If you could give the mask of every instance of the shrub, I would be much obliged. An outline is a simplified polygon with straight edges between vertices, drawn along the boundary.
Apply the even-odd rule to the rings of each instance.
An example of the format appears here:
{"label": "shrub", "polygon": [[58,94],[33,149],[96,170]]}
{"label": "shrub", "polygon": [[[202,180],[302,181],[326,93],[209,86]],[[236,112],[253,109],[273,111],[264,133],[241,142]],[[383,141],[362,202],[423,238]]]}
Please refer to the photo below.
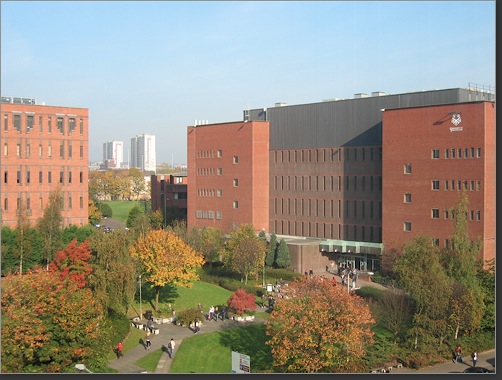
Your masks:
{"label": "shrub", "polygon": [[113,212],[111,208],[108,204],[102,203],[98,203],[97,206],[102,215],[102,217],[111,217],[113,216]]}
{"label": "shrub", "polygon": [[228,306],[233,310],[235,310],[235,314],[242,315],[248,310],[254,310],[256,307],[256,302],[255,304],[256,296],[253,294],[248,294],[244,289],[239,289],[232,294],[227,302]]}
{"label": "shrub", "polygon": [[200,311],[196,308],[191,308],[180,311],[179,313],[177,313],[176,321],[180,323],[179,324],[186,326],[188,326],[196,320],[196,319],[200,321],[201,317]]}

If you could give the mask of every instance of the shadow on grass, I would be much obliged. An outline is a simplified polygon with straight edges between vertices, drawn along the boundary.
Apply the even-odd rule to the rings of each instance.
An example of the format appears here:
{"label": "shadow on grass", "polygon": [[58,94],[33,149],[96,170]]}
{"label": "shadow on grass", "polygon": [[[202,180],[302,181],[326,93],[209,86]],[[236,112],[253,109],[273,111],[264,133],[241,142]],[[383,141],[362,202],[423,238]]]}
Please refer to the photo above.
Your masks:
{"label": "shadow on grass", "polygon": [[[159,305],[163,303],[174,303],[175,300],[180,297],[175,286],[171,285],[166,285],[160,290],[159,297]],[[142,292],[142,302],[149,304],[153,311],[155,308],[155,299],[156,295],[155,288],[148,284],[143,284],[141,288]],[[139,303],[139,294],[136,294],[136,299]]]}
{"label": "shadow on grass", "polygon": [[253,366],[253,371],[267,371],[272,368],[273,360],[270,347],[264,343],[269,339],[266,335],[266,326],[263,324],[256,324],[254,325],[239,327],[221,331],[220,334],[220,344],[229,348],[233,351],[248,355],[252,358]]}

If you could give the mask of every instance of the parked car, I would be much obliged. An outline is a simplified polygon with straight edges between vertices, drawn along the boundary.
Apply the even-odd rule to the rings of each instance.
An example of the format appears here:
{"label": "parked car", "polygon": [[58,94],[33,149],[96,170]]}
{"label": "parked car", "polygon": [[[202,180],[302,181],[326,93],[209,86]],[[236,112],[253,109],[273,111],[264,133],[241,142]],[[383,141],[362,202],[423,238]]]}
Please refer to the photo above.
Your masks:
{"label": "parked car", "polygon": [[482,367],[469,367],[462,372],[465,373],[492,373],[494,372],[486,368]]}

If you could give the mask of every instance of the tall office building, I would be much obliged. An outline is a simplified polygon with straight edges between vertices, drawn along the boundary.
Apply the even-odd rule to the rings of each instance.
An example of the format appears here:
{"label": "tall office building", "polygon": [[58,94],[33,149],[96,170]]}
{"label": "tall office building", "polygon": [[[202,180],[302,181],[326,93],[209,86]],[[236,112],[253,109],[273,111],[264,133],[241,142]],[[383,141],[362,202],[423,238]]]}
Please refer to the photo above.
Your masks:
{"label": "tall office building", "polygon": [[64,226],[74,225],[81,226],[88,225],[88,109],[39,104],[33,99],[2,97],[1,110],[3,121],[1,129],[1,143],[2,148],[1,167],[2,176],[0,192],[1,202],[1,225],[15,228],[19,218],[24,211],[32,226],[36,225],[38,219],[42,217],[48,205],[51,192],[59,191],[62,196],[62,214]]}
{"label": "tall office building", "polygon": [[147,171],[156,172],[156,157],[155,136],[143,134],[144,135],[138,135],[135,137],[131,138],[131,151],[130,149],[131,158],[130,167],[138,168],[143,171]]}
{"label": "tall office building", "polygon": [[124,147],[122,141],[112,141],[110,142],[105,142],[103,145],[103,162],[107,167],[112,168],[121,168],[124,160]]}

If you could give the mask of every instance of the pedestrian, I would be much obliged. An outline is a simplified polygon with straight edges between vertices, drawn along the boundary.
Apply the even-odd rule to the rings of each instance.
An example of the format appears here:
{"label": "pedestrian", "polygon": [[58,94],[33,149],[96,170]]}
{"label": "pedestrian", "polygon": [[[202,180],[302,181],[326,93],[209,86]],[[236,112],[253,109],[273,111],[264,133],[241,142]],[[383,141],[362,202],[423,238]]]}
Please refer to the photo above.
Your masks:
{"label": "pedestrian", "polygon": [[119,342],[116,349],[117,358],[120,359],[120,357],[124,356],[122,350],[123,352],[123,343],[121,342]]}
{"label": "pedestrian", "polygon": [[313,275],[313,271],[311,267],[309,270],[309,275],[312,279]]}
{"label": "pedestrian", "polygon": [[176,344],[173,338],[172,337],[168,345],[168,353],[171,359],[172,359],[174,355],[175,347]]}
{"label": "pedestrian", "polygon": [[462,361],[462,351],[460,346],[458,346],[455,351],[456,357],[455,361],[461,363]]}
{"label": "pedestrian", "polygon": [[333,285],[336,285],[337,283],[336,277],[334,276],[333,275],[332,280]]}
{"label": "pedestrian", "polygon": [[145,346],[146,350],[149,350],[151,346],[150,334],[151,334],[150,330],[148,330],[146,331]]}
{"label": "pedestrian", "polygon": [[264,309],[265,307],[266,299],[266,295],[264,294],[263,293],[261,297],[262,303],[261,307],[262,306]]}
{"label": "pedestrian", "polygon": [[355,289],[356,289],[356,284],[358,277],[358,273],[356,269],[354,267],[354,269],[352,273],[352,277],[353,275],[352,280],[353,278],[352,284],[352,288]]}
{"label": "pedestrian", "polygon": [[223,321],[226,319],[228,319],[228,311],[226,306],[222,306],[221,314],[222,318],[222,322]]}
{"label": "pedestrian", "polygon": [[194,322],[194,334],[197,334],[199,331],[200,330],[199,323],[198,319],[195,319]]}
{"label": "pedestrian", "polygon": [[473,367],[475,367],[478,359],[478,355],[477,352],[473,352],[472,355]]}
{"label": "pedestrian", "polygon": [[213,306],[211,306],[208,313],[208,319],[211,320],[213,319],[213,316],[215,309]]}
{"label": "pedestrian", "polygon": [[218,322],[219,316],[220,314],[218,306],[216,306],[214,311],[215,321]]}

